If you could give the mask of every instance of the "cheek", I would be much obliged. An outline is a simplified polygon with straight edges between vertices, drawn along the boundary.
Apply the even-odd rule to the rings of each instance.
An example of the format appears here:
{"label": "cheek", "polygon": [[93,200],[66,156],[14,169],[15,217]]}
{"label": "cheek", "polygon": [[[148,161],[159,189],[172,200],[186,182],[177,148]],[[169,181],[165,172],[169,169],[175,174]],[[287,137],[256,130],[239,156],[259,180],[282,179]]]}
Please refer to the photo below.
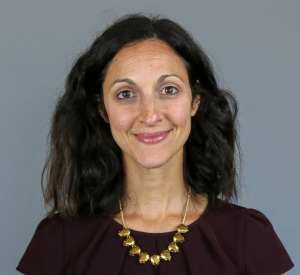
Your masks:
{"label": "cheek", "polygon": [[180,101],[176,103],[169,106],[168,109],[169,120],[173,122],[176,125],[183,125],[187,123],[190,119],[190,105],[188,101]]}
{"label": "cheek", "polygon": [[134,119],[132,113],[129,109],[129,111],[125,109],[126,110],[121,110],[120,107],[118,111],[115,111],[119,108],[117,107],[115,107],[113,111],[109,113],[109,115],[110,125],[113,137],[117,140],[118,138],[119,140],[120,133],[118,132],[125,132],[131,129],[134,122]]}

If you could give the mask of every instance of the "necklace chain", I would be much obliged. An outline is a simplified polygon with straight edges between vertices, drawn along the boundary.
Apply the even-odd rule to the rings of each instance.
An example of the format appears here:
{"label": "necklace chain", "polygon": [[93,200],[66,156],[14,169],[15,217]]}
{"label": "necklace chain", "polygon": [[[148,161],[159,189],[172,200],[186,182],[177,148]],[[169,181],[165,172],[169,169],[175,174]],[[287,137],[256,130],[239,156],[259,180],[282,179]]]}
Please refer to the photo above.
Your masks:
{"label": "necklace chain", "polygon": [[184,215],[181,223],[177,227],[177,233],[173,237],[173,242],[170,243],[167,250],[163,250],[159,256],[155,254],[150,257],[147,253],[141,251],[140,247],[135,245],[135,240],[130,235],[130,229],[127,228],[124,219],[121,202],[119,198],[120,211],[123,227],[122,231],[119,231],[118,236],[127,238],[123,241],[123,245],[127,247],[132,247],[128,255],[133,256],[139,255],[139,261],[141,264],[146,263],[149,259],[154,266],[158,266],[160,262],[160,258],[166,261],[171,261],[171,256],[170,252],[175,253],[179,252],[179,248],[177,243],[181,243],[185,241],[184,237],[181,234],[189,231],[187,226],[184,225],[185,220],[191,191],[191,187],[189,185],[189,190],[185,210]]}

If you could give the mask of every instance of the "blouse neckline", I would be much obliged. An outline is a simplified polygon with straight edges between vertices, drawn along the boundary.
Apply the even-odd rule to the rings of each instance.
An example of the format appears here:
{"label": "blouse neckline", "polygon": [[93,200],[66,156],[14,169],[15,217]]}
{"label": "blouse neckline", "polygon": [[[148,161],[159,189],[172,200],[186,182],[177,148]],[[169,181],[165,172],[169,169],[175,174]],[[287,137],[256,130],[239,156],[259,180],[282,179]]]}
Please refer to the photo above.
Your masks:
{"label": "blouse neckline", "polygon": [[[175,234],[177,231],[177,230],[165,232],[158,233],[154,233],[139,231],[129,228],[131,232],[135,235],[141,235],[146,236],[161,237]],[[187,225],[189,230],[195,226],[203,220],[207,215],[210,209],[210,205],[208,204],[206,208],[202,214],[198,219],[191,223]],[[124,227],[107,214],[107,219],[111,221],[112,224],[116,225],[119,229],[120,230]]]}

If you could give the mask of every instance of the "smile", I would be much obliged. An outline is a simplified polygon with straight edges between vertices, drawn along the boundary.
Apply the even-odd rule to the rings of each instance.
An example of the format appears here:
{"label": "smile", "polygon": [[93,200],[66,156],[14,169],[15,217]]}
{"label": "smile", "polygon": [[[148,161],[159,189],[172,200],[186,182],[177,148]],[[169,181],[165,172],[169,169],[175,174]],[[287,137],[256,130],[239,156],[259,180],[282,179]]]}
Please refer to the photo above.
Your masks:
{"label": "smile", "polygon": [[147,133],[139,134],[135,134],[135,137],[141,142],[148,144],[154,144],[158,143],[162,141],[167,137],[171,130],[169,130],[169,131],[153,133],[154,134]]}

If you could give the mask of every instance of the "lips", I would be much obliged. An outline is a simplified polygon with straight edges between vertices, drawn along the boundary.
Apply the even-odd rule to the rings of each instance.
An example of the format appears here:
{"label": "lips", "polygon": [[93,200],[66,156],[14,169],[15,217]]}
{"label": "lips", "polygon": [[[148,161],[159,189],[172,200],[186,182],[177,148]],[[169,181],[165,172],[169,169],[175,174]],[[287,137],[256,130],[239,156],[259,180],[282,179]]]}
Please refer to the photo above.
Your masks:
{"label": "lips", "polygon": [[153,133],[147,133],[135,134],[135,136],[140,142],[148,144],[155,144],[160,142],[167,138],[171,130],[167,131],[165,131]]}

